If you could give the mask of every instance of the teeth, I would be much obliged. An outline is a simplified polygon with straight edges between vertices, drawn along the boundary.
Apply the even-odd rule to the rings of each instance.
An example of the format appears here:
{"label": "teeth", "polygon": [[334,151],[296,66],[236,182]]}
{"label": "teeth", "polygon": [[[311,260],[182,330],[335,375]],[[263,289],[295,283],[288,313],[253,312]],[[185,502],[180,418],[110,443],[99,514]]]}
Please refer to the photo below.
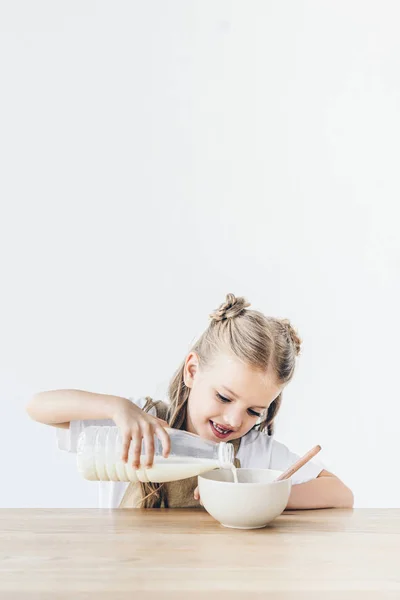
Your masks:
{"label": "teeth", "polygon": [[216,430],[223,434],[225,434],[229,432],[231,430],[225,430],[220,427],[215,423],[213,421],[213,424]]}

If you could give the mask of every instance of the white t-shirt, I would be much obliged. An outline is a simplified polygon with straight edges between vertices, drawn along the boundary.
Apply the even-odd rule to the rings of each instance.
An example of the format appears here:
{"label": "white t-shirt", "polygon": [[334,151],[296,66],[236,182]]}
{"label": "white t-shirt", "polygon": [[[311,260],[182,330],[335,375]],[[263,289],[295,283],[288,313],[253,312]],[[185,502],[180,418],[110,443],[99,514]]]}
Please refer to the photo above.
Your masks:
{"label": "white t-shirt", "polygon": [[[242,437],[237,456],[242,468],[266,468],[284,471],[292,465],[300,456],[290,451],[286,446],[264,432],[251,431]],[[56,428],[58,449],[76,454],[78,437],[84,428],[92,425],[103,426],[110,425],[115,426],[114,421],[109,419],[103,420],[89,420],[71,421],[68,429]],[[129,482],[121,482],[99,481],[92,484],[98,486],[98,508],[118,508]],[[298,484],[316,478],[324,468],[323,464],[316,459],[307,463],[292,476],[292,484]],[[145,404],[146,398],[135,399],[129,399],[142,409]],[[148,413],[156,417],[156,410],[154,406]]]}

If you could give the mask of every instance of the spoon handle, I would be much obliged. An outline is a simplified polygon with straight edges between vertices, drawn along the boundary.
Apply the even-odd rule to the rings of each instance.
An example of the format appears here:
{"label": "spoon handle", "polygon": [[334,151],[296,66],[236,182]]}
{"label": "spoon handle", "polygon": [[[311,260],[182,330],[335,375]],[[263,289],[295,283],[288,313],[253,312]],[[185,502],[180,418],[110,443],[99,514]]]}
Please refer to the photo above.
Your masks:
{"label": "spoon handle", "polygon": [[297,461],[288,469],[274,480],[279,481],[283,480],[288,479],[305,464],[311,460],[314,456],[320,452],[322,446],[318,445],[309,451],[302,457]]}

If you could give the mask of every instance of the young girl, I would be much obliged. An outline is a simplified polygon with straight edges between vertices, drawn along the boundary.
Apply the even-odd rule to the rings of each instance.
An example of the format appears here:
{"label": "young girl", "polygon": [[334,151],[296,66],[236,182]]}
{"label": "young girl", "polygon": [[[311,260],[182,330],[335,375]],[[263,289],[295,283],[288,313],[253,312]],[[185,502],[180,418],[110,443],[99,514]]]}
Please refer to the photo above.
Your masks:
{"label": "young girl", "polygon": [[[166,426],[189,431],[209,440],[231,442],[235,449],[235,465],[244,468],[265,468],[285,470],[300,457],[274,439],[274,421],[281,404],[283,390],[293,377],[297,355],[300,351],[301,341],[289,321],[266,316],[256,310],[248,310],[249,303],[243,298],[228,294],[225,302],[212,314],[209,326],[194,345],[171,380],[169,388],[169,404],[154,402],[150,398],[130,399],[75,390],[63,390],[38,393],[28,404],[27,412],[35,420],[57,427],[58,446],[62,450],[76,452],[77,440],[80,432],[89,425],[118,425],[123,438],[123,460],[127,461],[130,448],[133,467],[139,467],[142,439],[145,443],[147,466],[152,466],[154,453],[154,434],[162,441],[164,456],[168,455],[170,444]],[[161,484],[113,482],[99,482],[99,506],[128,508],[145,507],[179,507],[198,506],[197,477],[180,481]],[[314,462],[308,462],[292,478],[293,485],[287,508],[296,509],[338,507],[353,507],[353,493],[340,479]]]}

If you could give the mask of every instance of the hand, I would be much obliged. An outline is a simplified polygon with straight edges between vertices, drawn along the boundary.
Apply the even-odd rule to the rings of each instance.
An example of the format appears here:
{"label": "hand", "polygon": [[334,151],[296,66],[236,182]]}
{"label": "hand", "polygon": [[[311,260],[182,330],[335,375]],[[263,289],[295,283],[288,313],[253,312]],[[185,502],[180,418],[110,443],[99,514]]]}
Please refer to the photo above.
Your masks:
{"label": "hand", "polygon": [[199,490],[199,488],[198,485],[194,491],[194,499],[199,501],[202,506],[203,506],[203,504],[200,497]]}
{"label": "hand", "polygon": [[132,467],[136,470],[140,465],[140,459],[142,440],[144,440],[146,455],[145,467],[151,467],[154,459],[154,434],[160,439],[163,449],[163,456],[167,458],[170,451],[170,438],[164,427],[168,427],[168,423],[163,420],[146,413],[129,400],[122,398],[118,398],[118,402],[114,406],[113,413],[111,417],[119,428],[122,436],[122,460],[127,463],[129,452],[130,445],[131,447],[133,456]]}

